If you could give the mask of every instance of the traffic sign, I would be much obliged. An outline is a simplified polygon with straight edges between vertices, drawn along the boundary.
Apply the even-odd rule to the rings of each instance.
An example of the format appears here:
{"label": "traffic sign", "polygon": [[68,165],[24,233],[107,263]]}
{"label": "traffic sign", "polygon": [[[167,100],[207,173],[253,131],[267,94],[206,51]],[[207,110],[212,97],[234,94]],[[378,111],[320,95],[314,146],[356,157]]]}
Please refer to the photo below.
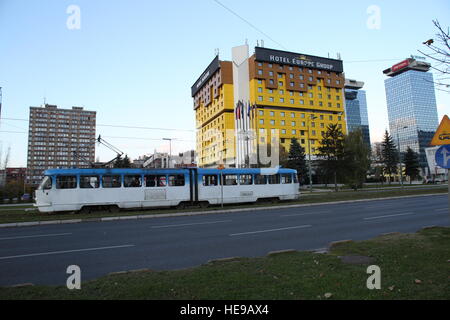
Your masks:
{"label": "traffic sign", "polygon": [[450,169],[450,145],[443,145],[437,150],[435,156],[436,164],[441,167],[443,168]]}
{"label": "traffic sign", "polygon": [[449,116],[445,115],[442,120],[432,140],[431,139],[430,145],[434,146],[441,145],[449,145],[450,143],[450,121]]}

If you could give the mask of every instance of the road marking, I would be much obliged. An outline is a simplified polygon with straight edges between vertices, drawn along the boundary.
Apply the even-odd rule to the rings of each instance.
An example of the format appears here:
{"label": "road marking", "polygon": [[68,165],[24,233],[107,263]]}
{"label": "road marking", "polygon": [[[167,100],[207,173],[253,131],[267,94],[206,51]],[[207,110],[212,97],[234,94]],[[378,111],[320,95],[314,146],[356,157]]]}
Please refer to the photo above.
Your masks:
{"label": "road marking", "polygon": [[450,210],[447,208],[439,208],[437,209],[433,210],[435,211],[439,211]]}
{"label": "road marking", "polygon": [[310,225],[301,225],[303,226],[298,226],[282,228],[265,230],[255,231],[246,232],[240,233],[230,234],[230,236],[245,235],[250,234],[254,234],[261,233],[278,231],[285,230],[295,229],[313,227]]}
{"label": "road marking", "polygon": [[230,222],[233,220],[224,220],[220,221],[204,222],[198,223],[180,224],[163,225],[161,226],[153,226],[150,228],[164,228],[173,227],[188,226],[199,225],[210,224],[221,223]]}
{"label": "road marking", "polygon": [[14,237],[0,238],[0,240],[11,240],[22,239],[31,238],[44,237],[61,236],[70,235],[73,233],[62,233],[58,234],[54,234],[36,235],[22,236]]}
{"label": "road marking", "polygon": [[313,212],[307,213],[291,214],[284,215],[280,215],[280,217],[284,217],[299,216],[307,215],[316,214],[331,213],[332,211],[333,210],[329,210],[325,211]]}
{"label": "road marking", "polygon": [[373,217],[364,218],[364,220],[369,220],[385,218],[389,217],[400,216],[406,215],[417,214],[416,212],[405,212],[407,213],[402,213],[390,215],[379,216]]}
{"label": "road marking", "polygon": [[121,245],[119,246],[100,247],[94,248],[78,249],[72,250],[58,251],[48,252],[38,253],[19,255],[0,257],[0,260],[12,259],[16,258],[31,257],[38,256],[51,255],[69,253],[79,252],[94,251],[100,250],[115,249],[121,248],[132,247],[136,245]]}

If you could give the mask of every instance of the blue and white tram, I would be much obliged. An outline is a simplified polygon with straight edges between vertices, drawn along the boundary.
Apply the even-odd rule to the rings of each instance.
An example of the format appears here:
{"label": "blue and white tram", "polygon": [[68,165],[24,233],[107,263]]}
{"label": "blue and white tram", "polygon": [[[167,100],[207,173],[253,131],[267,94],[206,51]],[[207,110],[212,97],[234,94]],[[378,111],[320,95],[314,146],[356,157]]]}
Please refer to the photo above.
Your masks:
{"label": "blue and white tram", "polygon": [[35,206],[42,212],[79,211],[89,212],[99,208],[117,211],[121,209],[138,208],[170,207],[175,206],[182,208],[191,205],[197,205],[206,206],[210,204],[255,202],[262,199],[277,200],[291,200],[299,198],[299,186],[296,170],[280,168],[258,169],[222,169],[182,168],[178,169],[53,169],[45,171],[45,176],[35,194]]}

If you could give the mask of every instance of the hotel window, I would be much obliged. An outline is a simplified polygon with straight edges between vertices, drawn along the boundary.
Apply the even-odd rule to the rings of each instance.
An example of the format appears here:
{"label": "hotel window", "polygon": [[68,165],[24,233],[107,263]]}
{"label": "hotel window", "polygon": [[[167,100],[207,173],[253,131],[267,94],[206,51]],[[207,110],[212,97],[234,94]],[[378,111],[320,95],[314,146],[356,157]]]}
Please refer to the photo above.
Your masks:
{"label": "hotel window", "polygon": [[303,68],[301,67],[299,67],[299,71],[302,72],[303,72]]}
{"label": "hotel window", "polygon": [[331,95],[327,95],[327,98],[330,99],[331,99]]}
{"label": "hotel window", "polygon": [[289,66],[289,70],[293,70],[293,67],[291,66]]}
{"label": "hotel window", "polygon": [[258,66],[262,66],[262,63],[260,62],[258,62]]}
{"label": "hotel window", "polygon": [[280,79],[282,78],[282,74],[279,73],[278,76],[279,80]]}
{"label": "hotel window", "polygon": [[281,81],[279,81],[279,86],[283,86],[283,82]]}
{"label": "hotel window", "polygon": [[264,128],[260,128],[259,133],[262,135],[266,134],[265,133],[265,129]]}
{"label": "hotel window", "polygon": [[313,89],[312,85],[308,85],[308,90],[312,90]]}
{"label": "hotel window", "polygon": [[311,122],[311,127],[315,127],[315,122]]}
{"label": "hotel window", "polygon": [[300,116],[301,118],[305,118],[305,114],[303,113],[301,113]]}
{"label": "hotel window", "polygon": [[331,102],[328,102],[328,107],[332,107],[332,106]]}
{"label": "hotel window", "polygon": [[294,92],[293,91],[289,91],[289,95],[292,96],[294,95]]}
{"label": "hotel window", "polygon": [[319,106],[323,106],[323,105],[322,101],[319,101]]}
{"label": "hotel window", "polygon": [[323,98],[322,94],[318,94],[318,98],[321,99]]}
{"label": "hotel window", "polygon": [[300,100],[300,104],[303,105],[304,105],[304,100]]}
{"label": "hotel window", "polygon": [[258,96],[258,100],[261,101],[263,101],[263,96]]}
{"label": "hotel window", "polygon": [[295,113],[292,112],[291,114],[291,118],[295,118]]}
{"label": "hotel window", "polygon": [[331,84],[331,79],[327,79],[327,83],[330,84]]}
{"label": "hotel window", "polygon": [[261,92],[259,93],[263,92],[263,88],[262,87],[258,87],[258,92]]}
{"label": "hotel window", "polygon": [[313,98],[313,93],[311,92],[308,94],[310,98]]}
{"label": "hotel window", "polygon": [[341,116],[338,116],[338,121],[341,121]]}
{"label": "hotel window", "polygon": [[274,80],[273,79],[269,79],[269,83],[272,84],[274,84]]}
{"label": "hotel window", "polygon": [[280,116],[283,117],[285,117],[285,112],[280,112]]}
{"label": "hotel window", "polygon": [[[316,131],[315,130],[311,130],[313,131],[311,132],[314,137],[316,135]],[[314,141],[316,140],[312,140],[312,144],[314,144]]]}
{"label": "hotel window", "polygon": [[294,82],[290,82],[290,86],[293,87],[294,87]]}
{"label": "hotel window", "polygon": [[304,76],[302,75],[300,75],[299,78],[300,80],[304,80]]}
{"label": "hotel window", "polygon": [[262,80],[258,80],[258,84],[262,84]]}
{"label": "hotel window", "polygon": [[279,94],[282,95],[284,94],[284,90],[279,90]]}
{"label": "hotel window", "polygon": [[274,117],[272,116],[274,116],[274,111],[270,111],[270,116]]}
{"label": "hotel window", "polygon": [[294,129],[291,131],[294,136],[296,134],[296,130]]}
{"label": "hotel window", "polygon": [[340,96],[336,96],[336,100],[340,100]]}
{"label": "hotel window", "polygon": [[310,76],[308,79],[309,81],[313,81],[313,77]]}
{"label": "hotel window", "polygon": [[273,65],[272,64],[268,64],[268,67],[271,68],[272,68]]}
{"label": "hotel window", "polygon": [[339,85],[340,84],[340,80],[336,80],[336,84]]}
{"label": "hotel window", "polygon": [[272,102],[274,102],[274,98],[273,97],[269,97],[269,101]]}
{"label": "hotel window", "polygon": [[281,125],[284,126],[285,124],[285,120],[281,120]]}
{"label": "hotel window", "polygon": [[316,72],[320,75],[322,72],[319,70]]}
{"label": "hotel window", "polygon": [[262,116],[264,115],[264,111],[263,110],[259,110],[259,115]]}
{"label": "hotel window", "polygon": [[262,124],[264,124],[264,119],[260,119],[259,123]]}
{"label": "hotel window", "polygon": [[322,128],[324,128],[324,123],[321,123],[320,126]]}
{"label": "hotel window", "polygon": [[312,70],[310,69],[308,69],[308,73],[312,74]]}
{"label": "hotel window", "polygon": [[331,114],[329,117],[329,120],[333,120],[333,118]]}
{"label": "hotel window", "polygon": [[272,89],[268,89],[268,93],[273,93],[273,90]]}
{"label": "hotel window", "polygon": [[280,98],[280,102],[284,103],[284,98]]}
{"label": "hotel window", "polygon": [[324,116],[322,115],[320,115],[320,120],[323,120],[324,118]]}
{"label": "hotel window", "polygon": [[262,75],[263,74],[263,70],[259,69],[258,71],[258,75]]}
{"label": "hotel window", "polygon": [[269,75],[272,76],[273,76],[273,71],[269,71]]}
{"label": "hotel window", "polygon": [[305,135],[305,131],[303,130],[301,130],[300,133],[300,135],[303,135],[301,136]]}
{"label": "hotel window", "polygon": [[313,100],[311,100],[309,101],[311,106],[313,106]]}
{"label": "hotel window", "polygon": [[281,130],[282,134],[286,134],[286,129],[283,129]]}
{"label": "hotel window", "polygon": [[318,86],[318,91],[321,91],[322,89],[322,87],[320,86]]}
{"label": "hotel window", "polygon": [[294,78],[294,74],[290,73],[289,77],[292,79]]}
{"label": "hotel window", "polygon": [[303,92],[299,92],[299,96],[304,96],[304,93]]}
{"label": "hotel window", "polygon": [[275,120],[270,120],[270,124],[273,125],[275,125]]}
{"label": "hotel window", "polygon": [[337,108],[340,108],[340,103],[337,103]]}
{"label": "hotel window", "polygon": [[290,123],[292,124],[290,125],[295,127],[296,126],[296,122],[294,121],[293,121]]}
{"label": "hotel window", "polygon": [[342,124],[340,124],[337,126],[341,129],[342,128]]}

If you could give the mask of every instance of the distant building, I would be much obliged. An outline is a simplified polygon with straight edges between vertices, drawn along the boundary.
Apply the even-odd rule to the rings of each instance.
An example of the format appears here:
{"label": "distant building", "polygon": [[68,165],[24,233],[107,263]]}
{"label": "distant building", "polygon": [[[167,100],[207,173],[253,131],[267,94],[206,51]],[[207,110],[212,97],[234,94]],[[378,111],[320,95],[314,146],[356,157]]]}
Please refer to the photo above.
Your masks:
{"label": "distant building", "polygon": [[364,86],[364,82],[354,80],[350,79],[346,79],[344,89],[345,87],[345,105],[347,125],[347,131],[350,132],[361,129],[364,141],[369,148],[371,144],[368,117],[367,105],[366,96],[366,92],[360,89]]}
{"label": "distant building", "polygon": [[17,167],[19,168],[7,168],[4,170],[5,182],[7,184],[14,181],[18,182],[23,183],[26,177],[26,174],[27,168],[21,167]]}
{"label": "distant building", "polygon": [[385,80],[385,85],[389,122],[390,132],[393,137],[396,144],[399,142],[400,146],[400,152],[405,153],[408,146],[419,154],[419,160],[422,170],[422,174],[429,174],[426,157],[425,148],[428,147],[438,125],[438,118],[433,77],[432,73],[428,71],[432,65],[423,61],[416,60],[412,58],[409,58],[383,71],[389,78]]}
{"label": "distant building", "polygon": [[95,161],[95,140],[96,112],[84,110],[82,107],[72,107],[72,109],[58,109],[57,106],[46,104],[40,107],[30,107],[29,135],[28,140],[27,173],[27,183],[34,185],[39,184],[43,176],[44,171],[49,168],[70,167],[85,168]]}

